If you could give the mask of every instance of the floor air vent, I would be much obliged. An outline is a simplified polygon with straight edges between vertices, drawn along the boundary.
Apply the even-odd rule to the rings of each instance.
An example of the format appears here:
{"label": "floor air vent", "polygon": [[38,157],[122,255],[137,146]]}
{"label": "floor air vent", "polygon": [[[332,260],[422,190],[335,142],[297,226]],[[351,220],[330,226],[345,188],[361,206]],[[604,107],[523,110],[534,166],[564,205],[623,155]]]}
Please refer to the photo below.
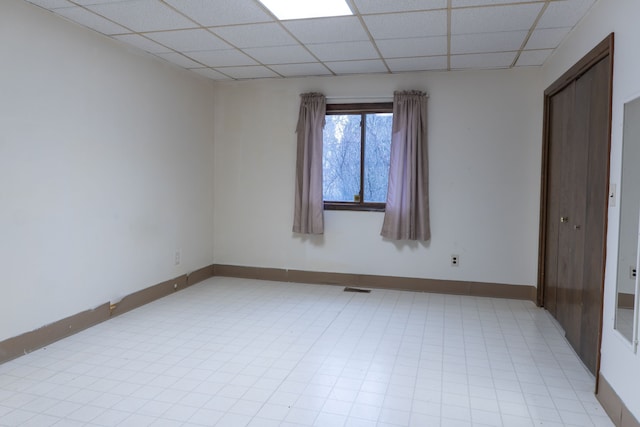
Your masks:
{"label": "floor air vent", "polygon": [[350,287],[345,287],[344,290],[344,292],[348,292],[363,293],[369,293],[372,291],[368,289],[362,289]]}

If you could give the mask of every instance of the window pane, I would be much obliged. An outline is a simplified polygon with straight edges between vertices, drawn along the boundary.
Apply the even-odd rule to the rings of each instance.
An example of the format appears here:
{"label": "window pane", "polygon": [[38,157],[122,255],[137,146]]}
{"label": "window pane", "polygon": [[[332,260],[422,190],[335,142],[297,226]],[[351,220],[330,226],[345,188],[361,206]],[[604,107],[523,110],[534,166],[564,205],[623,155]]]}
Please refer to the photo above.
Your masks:
{"label": "window pane", "polygon": [[392,113],[366,114],[365,164],[364,177],[364,202],[380,202],[385,203],[387,193],[391,138],[392,128]]}
{"label": "window pane", "polygon": [[360,189],[360,159],[361,143],[360,129],[361,115],[327,115],[323,138],[323,200],[328,201],[353,202],[355,195],[359,195]]}

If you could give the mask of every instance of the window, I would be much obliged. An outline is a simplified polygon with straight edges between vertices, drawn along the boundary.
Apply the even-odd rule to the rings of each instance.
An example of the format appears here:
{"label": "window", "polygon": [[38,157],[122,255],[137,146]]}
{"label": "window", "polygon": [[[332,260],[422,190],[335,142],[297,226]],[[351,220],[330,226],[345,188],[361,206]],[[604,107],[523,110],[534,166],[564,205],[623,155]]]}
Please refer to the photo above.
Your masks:
{"label": "window", "polygon": [[323,133],[323,197],[325,210],[357,210],[384,211],[387,191],[391,138],[393,103],[381,103],[377,104],[327,104],[326,122]]}

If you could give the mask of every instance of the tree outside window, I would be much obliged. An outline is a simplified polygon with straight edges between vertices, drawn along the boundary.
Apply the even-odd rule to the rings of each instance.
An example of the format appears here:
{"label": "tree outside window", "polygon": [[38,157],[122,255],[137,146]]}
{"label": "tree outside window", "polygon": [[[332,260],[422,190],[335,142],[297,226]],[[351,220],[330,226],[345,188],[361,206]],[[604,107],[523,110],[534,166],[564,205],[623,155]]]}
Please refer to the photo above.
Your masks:
{"label": "tree outside window", "polygon": [[326,209],[383,211],[386,200],[390,154],[392,119],[392,103],[382,104],[350,104],[346,105],[334,104],[327,105],[326,123],[323,134],[323,198]]}

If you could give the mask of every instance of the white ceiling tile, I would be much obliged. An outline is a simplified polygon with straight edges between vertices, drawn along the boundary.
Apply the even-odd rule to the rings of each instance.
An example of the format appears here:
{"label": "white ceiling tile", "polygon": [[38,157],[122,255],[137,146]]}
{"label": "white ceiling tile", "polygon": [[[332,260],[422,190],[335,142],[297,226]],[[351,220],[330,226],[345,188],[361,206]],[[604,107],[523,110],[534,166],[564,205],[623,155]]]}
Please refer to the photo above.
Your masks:
{"label": "white ceiling tile", "polygon": [[241,48],[273,46],[292,45],[297,43],[295,39],[277,23],[263,23],[259,24],[238,25],[225,27],[212,28],[212,31],[235,46]]}
{"label": "white ceiling tile", "polygon": [[510,67],[516,55],[516,52],[503,52],[499,53],[474,54],[460,55],[451,55],[451,69],[481,69],[504,68]]}
{"label": "white ceiling tile", "polygon": [[447,56],[434,56],[432,57],[404,58],[388,59],[387,63],[392,72],[420,71],[433,70],[440,70],[447,69]]}
{"label": "white ceiling tile", "polygon": [[591,6],[594,4],[595,0],[564,0],[551,2],[545,11],[536,28],[547,28],[572,27],[578,23],[580,19],[584,16]]}
{"label": "white ceiling tile", "polygon": [[348,16],[350,17],[340,17],[286,21],[282,23],[295,37],[303,43],[325,43],[355,41],[368,41],[369,37],[356,17]]}
{"label": "white ceiling tile", "polygon": [[57,8],[70,7],[75,6],[66,0],[26,0],[33,4],[44,8],[49,10]]}
{"label": "white ceiling tile", "polygon": [[385,58],[395,58],[421,56],[445,55],[447,52],[447,36],[437,36],[435,37],[401,39],[377,39],[376,43],[380,51]]}
{"label": "white ceiling tile", "polygon": [[158,31],[185,28],[192,28],[196,26],[195,24],[159,1],[157,0],[131,0],[127,1],[86,6],[91,10],[137,32]]}
{"label": "white ceiling tile", "polygon": [[292,63],[315,62],[316,60],[308,51],[299,45],[295,45],[291,46],[277,46],[258,48],[251,48],[243,49],[244,52],[258,61],[263,64],[285,64]]}
{"label": "white ceiling tile", "polygon": [[204,26],[232,25],[236,24],[251,23],[274,21],[274,18],[258,5],[256,1],[252,0],[164,0],[168,3]]}
{"label": "white ceiling tile", "polygon": [[[198,68],[200,73],[214,79],[278,77],[313,75],[378,73],[446,69],[448,47],[446,6],[451,6],[450,66],[454,69],[510,67],[537,18],[541,16],[517,62],[517,66],[539,66],[587,12],[595,0],[350,0],[351,4],[363,17],[349,16],[296,20],[277,22],[274,16],[256,0],[72,0],[25,0],[35,5],[51,10],[72,21],[154,54],[185,68]],[[233,77],[225,77],[225,70],[233,73]]]}
{"label": "white ceiling tile", "polygon": [[202,67],[202,65],[178,53],[174,52],[169,52],[167,53],[159,53],[155,55],[159,57],[180,66],[184,68],[197,68]]}
{"label": "white ceiling tile", "polygon": [[324,64],[337,74],[355,74],[378,73],[386,73],[388,71],[382,60],[363,60],[361,61],[350,61],[328,62]]}
{"label": "white ceiling tile", "polygon": [[285,77],[305,76],[309,76],[330,75],[332,74],[325,66],[319,63],[307,63],[305,64],[293,64],[273,65],[269,67],[274,70],[274,71]]}
{"label": "white ceiling tile", "polygon": [[451,35],[451,54],[480,53],[519,50],[528,33],[527,31],[520,31],[518,32],[510,32],[488,33],[473,34]]}
{"label": "white ceiling tile", "polygon": [[219,68],[219,71],[235,79],[247,79],[270,78],[279,77],[276,73],[263,66],[246,66],[242,67],[231,67]]}
{"label": "white ceiling tile", "polygon": [[529,30],[534,23],[544,3],[529,4],[489,7],[484,8],[452,9],[452,26],[451,30],[452,34],[469,34],[491,32],[510,31]]}
{"label": "white ceiling tile", "polygon": [[232,80],[231,78],[217,71],[210,68],[195,68],[190,70],[198,74],[214,80]]}
{"label": "white ceiling tile", "polygon": [[396,14],[364,16],[363,18],[370,32],[375,39],[382,39],[405,38],[439,36],[447,34],[447,15],[446,11],[430,11],[426,12],[400,13]]}
{"label": "white ceiling tile", "polygon": [[52,9],[55,13],[65,17],[74,22],[99,32],[103,34],[110,35],[116,34],[129,33],[130,31],[85,9],[81,7],[71,7],[69,8]]}
{"label": "white ceiling tile", "polygon": [[515,66],[539,66],[543,65],[547,58],[553,51],[553,49],[546,49],[542,50],[523,51],[520,56]]}
{"label": "white ceiling tile", "polygon": [[164,53],[169,52],[171,50],[157,43],[142,36],[135,34],[125,34],[123,35],[117,35],[113,36],[113,38],[148,52],[153,53]]}
{"label": "white ceiling tile", "polygon": [[194,59],[210,67],[230,67],[243,66],[258,65],[255,61],[240,51],[235,49],[228,50],[202,51],[189,52],[188,55]]}
{"label": "white ceiling tile", "polygon": [[203,29],[192,29],[190,30],[180,30],[160,32],[152,32],[144,34],[148,37],[162,44],[178,51],[186,52],[193,51],[216,50],[231,49],[231,46],[214,35]]}
{"label": "white ceiling tile", "polygon": [[369,41],[358,41],[356,42],[335,43],[315,44],[308,44],[307,46],[311,52],[315,55],[322,61],[337,61],[348,60],[371,59],[378,59],[379,56],[374,47]]}
{"label": "white ceiling tile", "polygon": [[526,3],[529,3],[533,1],[537,1],[544,4],[544,0],[452,0],[452,8],[475,6],[500,5],[501,4]]}
{"label": "white ceiling tile", "polygon": [[360,13],[364,14],[383,13],[395,12],[416,11],[424,10],[441,9],[447,7],[447,0],[398,0],[392,1],[370,0],[355,0],[355,3]]}
{"label": "white ceiling tile", "polygon": [[566,28],[537,29],[533,32],[524,49],[537,49],[556,48],[568,34],[571,30],[571,26]]}

